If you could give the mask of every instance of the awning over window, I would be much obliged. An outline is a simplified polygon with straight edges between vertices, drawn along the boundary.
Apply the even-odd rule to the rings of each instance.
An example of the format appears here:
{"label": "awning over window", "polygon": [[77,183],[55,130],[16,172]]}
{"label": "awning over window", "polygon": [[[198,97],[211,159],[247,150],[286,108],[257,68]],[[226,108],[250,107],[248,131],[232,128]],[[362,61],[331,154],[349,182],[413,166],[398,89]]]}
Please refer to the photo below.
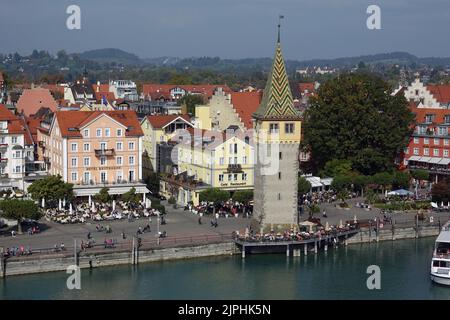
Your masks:
{"label": "awning over window", "polygon": [[409,158],[408,161],[417,161],[422,157],[418,156],[413,156]]}
{"label": "awning over window", "polygon": [[431,163],[436,164],[440,162],[442,159],[443,158],[430,158],[432,159],[428,162]]}

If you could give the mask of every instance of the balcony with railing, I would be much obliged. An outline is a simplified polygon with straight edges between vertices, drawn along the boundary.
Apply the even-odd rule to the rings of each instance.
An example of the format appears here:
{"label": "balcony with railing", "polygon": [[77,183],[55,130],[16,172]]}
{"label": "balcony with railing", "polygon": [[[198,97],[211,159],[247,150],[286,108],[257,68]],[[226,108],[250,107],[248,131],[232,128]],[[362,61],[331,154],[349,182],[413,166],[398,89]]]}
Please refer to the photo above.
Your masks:
{"label": "balcony with railing", "polygon": [[5,149],[9,146],[8,145],[7,143],[0,143],[0,149]]}
{"label": "balcony with railing", "polygon": [[103,149],[95,149],[95,155],[99,157],[100,156],[113,156],[115,152],[115,150],[113,149],[105,149],[101,148]]}
{"label": "balcony with railing", "polygon": [[243,170],[241,164],[229,164],[227,168],[227,172],[232,173],[239,173],[243,172]]}

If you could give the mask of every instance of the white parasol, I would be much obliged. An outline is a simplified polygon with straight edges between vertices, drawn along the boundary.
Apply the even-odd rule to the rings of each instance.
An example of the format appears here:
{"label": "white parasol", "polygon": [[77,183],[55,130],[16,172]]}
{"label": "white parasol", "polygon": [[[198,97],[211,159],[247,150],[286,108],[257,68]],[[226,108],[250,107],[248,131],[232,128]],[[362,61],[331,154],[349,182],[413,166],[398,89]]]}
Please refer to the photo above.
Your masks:
{"label": "white parasol", "polygon": [[117,201],[113,200],[112,205],[112,210],[115,211],[116,206],[116,202]]}
{"label": "white parasol", "polygon": [[70,203],[69,206],[69,212],[71,216],[73,214],[73,210],[72,203]]}
{"label": "white parasol", "polygon": [[45,198],[42,198],[41,205],[42,208],[46,207],[45,206]]}
{"label": "white parasol", "polygon": [[58,208],[61,212],[62,208],[62,202],[60,198],[58,201]]}

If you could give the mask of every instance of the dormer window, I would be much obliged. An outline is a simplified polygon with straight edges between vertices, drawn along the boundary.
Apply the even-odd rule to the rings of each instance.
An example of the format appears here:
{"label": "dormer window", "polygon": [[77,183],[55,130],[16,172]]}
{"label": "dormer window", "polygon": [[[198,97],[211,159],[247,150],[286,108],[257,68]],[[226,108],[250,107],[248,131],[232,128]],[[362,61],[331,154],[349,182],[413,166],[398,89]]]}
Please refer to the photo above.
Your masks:
{"label": "dormer window", "polygon": [[427,114],[425,117],[425,122],[428,123],[432,123],[434,121],[435,115],[433,114]]}

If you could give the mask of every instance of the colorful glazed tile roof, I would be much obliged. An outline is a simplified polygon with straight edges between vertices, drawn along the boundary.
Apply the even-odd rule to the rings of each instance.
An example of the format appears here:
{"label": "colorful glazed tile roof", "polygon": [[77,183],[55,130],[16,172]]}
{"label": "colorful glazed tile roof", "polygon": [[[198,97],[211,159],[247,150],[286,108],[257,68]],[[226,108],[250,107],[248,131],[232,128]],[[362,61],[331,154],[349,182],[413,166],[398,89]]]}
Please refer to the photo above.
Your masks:
{"label": "colorful glazed tile roof", "polygon": [[298,112],[294,107],[293,98],[286,71],[284,60],[282,55],[280,42],[278,40],[276,47],[275,55],[272,67],[263,95],[261,103],[254,115],[255,118],[269,118],[273,119],[296,118],[300,116]]}

